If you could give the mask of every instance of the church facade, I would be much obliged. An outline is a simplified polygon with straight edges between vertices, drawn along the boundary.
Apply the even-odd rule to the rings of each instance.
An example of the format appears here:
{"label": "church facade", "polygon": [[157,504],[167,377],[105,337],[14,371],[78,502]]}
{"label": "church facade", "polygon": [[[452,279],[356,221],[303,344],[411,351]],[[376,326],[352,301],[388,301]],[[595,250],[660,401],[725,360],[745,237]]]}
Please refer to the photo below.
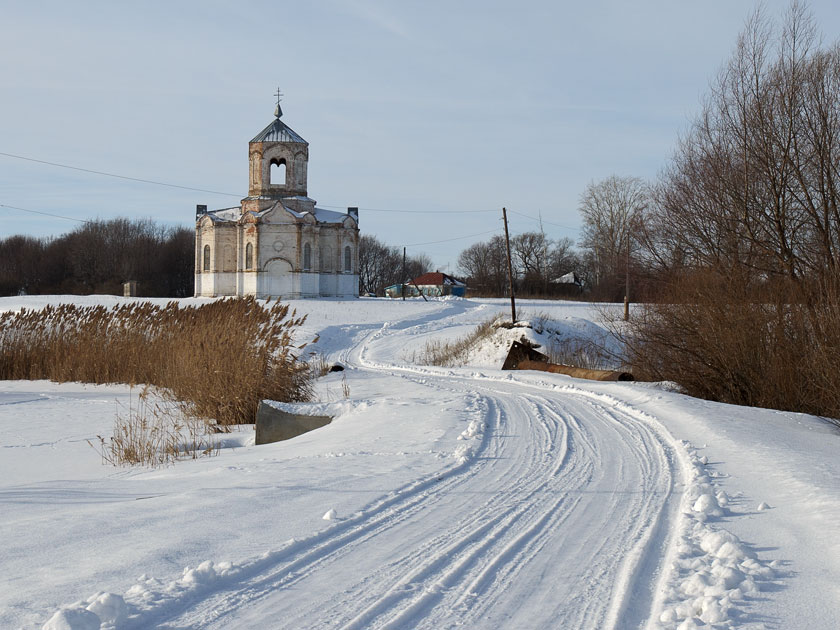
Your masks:
{"label": "church facade", "polygon": [[239,206],[210,211],[204,206],[196,206],[195,292],[196,297],[235,296],[254,296],[260,299],[358,296],[359,280],[358,272],[359,220],[357,208],[350,208],[344,213],[318,208],[307,192],[308,143],[280,120],[282,112],[278,103],[274,121],[249,142],[249,192]]}

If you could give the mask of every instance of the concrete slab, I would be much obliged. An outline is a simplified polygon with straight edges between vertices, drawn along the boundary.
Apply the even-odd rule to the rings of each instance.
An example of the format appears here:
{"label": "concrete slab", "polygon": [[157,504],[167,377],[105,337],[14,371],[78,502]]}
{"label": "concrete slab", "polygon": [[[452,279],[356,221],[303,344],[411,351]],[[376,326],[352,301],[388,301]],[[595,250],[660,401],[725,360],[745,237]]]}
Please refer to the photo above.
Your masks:
{"label": "concrete slab", "polygon": [[256,432],[255,441],[256,445],[266,444],[289,439],[310,431],[327,425],[332,421],[332,417],[296,414],[283,411],[261,402],[258,408],[256,419]]}

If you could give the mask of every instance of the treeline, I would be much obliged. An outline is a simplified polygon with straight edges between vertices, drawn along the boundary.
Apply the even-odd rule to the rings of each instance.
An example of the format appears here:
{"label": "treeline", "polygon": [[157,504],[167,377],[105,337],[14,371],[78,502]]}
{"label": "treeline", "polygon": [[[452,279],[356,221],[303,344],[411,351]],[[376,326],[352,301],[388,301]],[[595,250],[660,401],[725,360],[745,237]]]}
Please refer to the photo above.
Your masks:
{"label": "treeline", "polygon": [[122,294],[122,282],[137,281],[138,295],[149,297],[192,297],[194,290],[194,230],[187,228],[169,228],[161,226],[150,220],[119,219],[91,221],[60,237],[42,238],[15,236],[0,240],[0,295],[43,294]]}
{"label": "treeline", "polygon": [[659,181],[650,188],[647,199],[627,213],[623,222],[633,237],[624,239],[623,252],[657,284],[657,301],[641,309],[631,321],[627,339],[635,366],[654,378],[679,382],[692,394],[733,403],[776,408],[840,417],[840,373],[836,364],[840,349],[840,45],[822,46],[814,20],[801,4],[794,3],[781,25],[756,12],[741,35],[731,59],[714,80],[703,107]]}
{"label": "treeline", "polygon": [[[571,273],[578,275],[584,272],[580,256],[574,249],[571,239],[551,239],[541,232],[526,232],[511,237],[510,244],[515,293],[525,296],[573,296],[580,292],[581,284],[562,282],[563,276]],[[496,235],[487,241],[473,244],[460,253],[457,266],[467,281],[471,295],[494,296],[504,296],[509,294],[509,286],[506,245],[503,236]]]}

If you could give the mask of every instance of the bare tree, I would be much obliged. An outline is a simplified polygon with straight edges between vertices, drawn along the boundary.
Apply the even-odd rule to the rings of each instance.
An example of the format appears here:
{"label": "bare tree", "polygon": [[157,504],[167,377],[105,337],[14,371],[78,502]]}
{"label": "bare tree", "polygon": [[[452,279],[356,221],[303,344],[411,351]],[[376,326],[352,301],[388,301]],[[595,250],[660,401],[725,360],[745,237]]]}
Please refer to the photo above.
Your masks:
{"label": "bare tree", "polygon": [[574,242],[571,238],[565,237],[553,241],[553,246],[548,250],[547,271],[548,282],[554,281],[570,272],[578,272],[580,265],[580,257],[574,246]]}
{"label": "bare tree", "polygon": [[715,268],[731,273],[745,273],[759,282],[781,277],[799,286],[803,280],[835,276],[840,259],[840,58],[838,44],[819,50],[814,22],[801,3],[793,3],[781,28],[776,27],[757,10],[739,38],[733,57],[716,78],[702,112],[680,144],[656,191],[647,247],[653,259],[663,268],[679,266]]}
{"label": "bare tree", "polygon": [[643,235],[648,260],[664,271],[662,300],[643,307],[628,329],[627,346],[635,367],[657,379],[675,380],[693,394],[732,403],[765,406],[838,417],[840,413],[840,380],[836,366],[839,345],[840,279],[840,45],[821,46],[813,20],[802,3],[794,2],[780,26],[758,11],[749,19],[730,60],[713,81],[702,111],[678,147],[657,188]]}
{"label": "bare tree", "polygon": [[593,283],[600,288],[608,299],[616,299],[615,293],[621,284],[633,256],[639,250],[641,233],[649,198],[648,186],[640,179],[635,177],[621,177],[613,175],[602,181],[589,183],[581,197],[580,208],[583,224],[580,244],[591,269]]}
{"label": "bare tree", "polygon": [[418,277],[432,270],[433,268],[433,263],[430,257],[425,254],[422,253],[418,254],[414,254],[406,258],[406,278],[400,278],[400,281],[405,280],[407,281]]}
{"label": "bare tree", "polygon": [[402,265],[402,256],[396,247],[389,246],[381,242],[373,235],[364,234],[360,237],[359,250],[359,278],[361,294],[384,295],[384,288],[399,281]]}
{"label": "bare tree", "polygon": [[134,220],[119,218],[88,222],[64,236],[48,239],[14,236],[0,241],[0,294],[33,293],[121,293],[121,283],[127,280],[136,280],[142,296],[184,297],[193,294],[194,229],[189,228],[166,228],[146,219]]}
{"label": "bare tree", "polygon": [[542,232],[526,232],[515,236],[511,240],[511,247],[515,274],[520,281],[521,290],[526,293],[534,295],[546,292],[548,279],[547,269],[548,265],[548,252],[551,242]]}
{"label": "bare tree", "polygon": [[[567,273],[579,270],[580,258],[571,239],[565,238],[554,241],[541,232],[525,232],[511,238],[512,259],[515,279],[519,291],[532,295],[549,295],[554,293],[553,281]],[[461,252],[458,262],[459,269],[469,281],[472,290],[486,295],[497,296],[506,295],[508,285],[505,242],[501,236],[495,236],[488,241],[473,244]]]}
{"label": "bare tree", "polygon": [[507,278],[506,252],[504,239],[500,236],[494,236],[489,241],[473,244],[459,254],[458,265],[459,270],[469,281],[470,287],[476,292],[483,294],[495,296],[502,296],[506,294]]}

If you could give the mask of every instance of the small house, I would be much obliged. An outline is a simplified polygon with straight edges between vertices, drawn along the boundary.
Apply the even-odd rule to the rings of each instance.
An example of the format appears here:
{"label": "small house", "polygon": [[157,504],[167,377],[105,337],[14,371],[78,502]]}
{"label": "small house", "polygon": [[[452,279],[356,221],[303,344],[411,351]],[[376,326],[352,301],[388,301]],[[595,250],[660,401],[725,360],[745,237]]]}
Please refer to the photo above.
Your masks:
{"label": "small house", "polygon": [[405,285],[397,284],[389,286],[385,290],[386,296],[394,298],[402,297],[403,285],[406,297],[415,297],[421,294],[430,297],[450,296],[465,297],[467,288],[466,284],[444,273],[437,271],[424,274],[412,280],[407,281]]}
{"label": "small house", "polygon": [[576,272],[572,271],[551,281],[551,293],[554,295],[571,297],[580,295],[583,291],[583,285]]}

